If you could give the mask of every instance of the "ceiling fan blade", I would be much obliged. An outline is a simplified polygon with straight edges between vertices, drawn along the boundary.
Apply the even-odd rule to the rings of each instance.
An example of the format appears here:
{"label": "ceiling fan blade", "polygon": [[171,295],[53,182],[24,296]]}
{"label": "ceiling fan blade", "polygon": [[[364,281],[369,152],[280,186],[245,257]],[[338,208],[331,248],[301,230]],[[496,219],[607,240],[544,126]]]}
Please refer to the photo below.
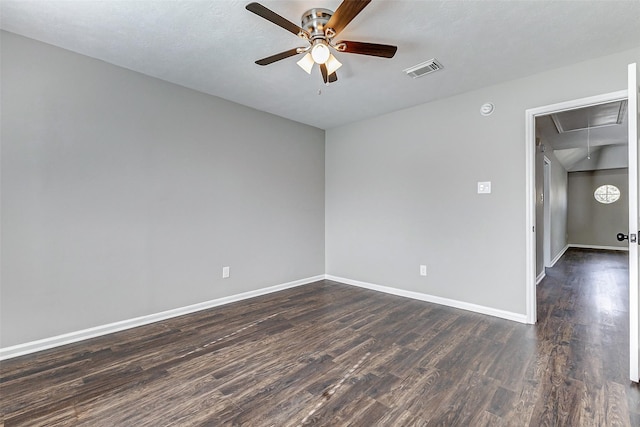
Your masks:
{"label": "ceiling fan blade", "polygon": [[298,54],[298,47],[290,50],[283,52],[255,61],[256,64],[264,66],[275,62]]}
{"label": "ceiling fan blade", "polygon": [[325,84],[336,82],[338,80],[336,72],[332,73],[333,74],[328,75],[328,72],[326,64],[320,64],[320,70]]}
{"label": "ceiling fan blade", "polygon": [[[397,50],[397,46],[361,42],[351,41],[341,41],[335,45],[340,47],[338,50],[342,52],[359,54],[373,56],[388,58],[392,58],[395,54]],[[341,48],[343,44],[345,48]]]}
{"label": "ceiling fan blade", "polygon": [[260,4],[255,2],[253,2],[246,5],[246,9],[267,20],[291,32],[296,35],[302,33],[309,36],[307,32],[297,25]]}
{"label": "ceiling fan blade", "polygon": [[323,80],[326,85],[328,82],[328,72],[327,68],[325,64],[320,64],[320,68]]}
{"label": "ceiling fan blade", "polygon": [[333,37],[342,31],[365,7],[369,4],[371,0],[344,0],[337,9],[327,23],[325,27],[333,30]]}

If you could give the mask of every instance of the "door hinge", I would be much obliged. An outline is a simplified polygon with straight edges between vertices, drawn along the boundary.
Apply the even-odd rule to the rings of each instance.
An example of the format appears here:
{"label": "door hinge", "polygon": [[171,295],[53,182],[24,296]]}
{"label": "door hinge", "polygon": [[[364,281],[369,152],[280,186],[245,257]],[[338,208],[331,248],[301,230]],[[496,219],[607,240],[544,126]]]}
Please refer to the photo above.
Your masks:
{"label": "door hinge", "polygon": [[535,226],[532,226],[532,232],[535,232]]}
{"label": "door hinge", "polygon": [[629,237],[629,242],[632,243],[636,243],[637,239],[637,235],[635,234],[631,234],[630,232]]}

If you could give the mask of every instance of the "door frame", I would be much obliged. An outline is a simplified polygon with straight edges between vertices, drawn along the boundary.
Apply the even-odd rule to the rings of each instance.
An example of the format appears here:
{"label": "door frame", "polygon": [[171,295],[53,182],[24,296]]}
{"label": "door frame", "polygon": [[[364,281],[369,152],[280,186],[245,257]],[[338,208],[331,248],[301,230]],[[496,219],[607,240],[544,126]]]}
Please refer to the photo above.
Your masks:
{"label": "door frame", "polygon": [[543,272],[546,267],[551,267],[551,214],[550,193],[551,171],[551,160],[545,155],[543,158],[543,234]]}
{"label": "door frame", "polygon": [[[630,215],[628,233],[636,232],[640,227],[638,220],[638,153],[640,136],[638,120],[639,108],[639,86],[640,74],[637,63],[630,63],[628,67],[628,79],[627,83],[628,97],[628,121],[629,125],[628,134],[629,145],[628,149],[629,157],[629,211]],[[630,335],[629,343],[630,355],[630,372],[629,376],[632,381],[640,383],[640,338],[639,334],[640,322],[640,302],[639,298],[640,286],[638,282],[638,245],[629,244],[629,279],[635,286],[629,286],[629,313],[630,323],[629,327]]]}
{"label": "door frame", "polygon": [[[525,110],[525,172],[526,176],[525,185],[526,204],[525,229],[526,258],[525,262],[526,300],[526,322],[534,325],[537,321],[536,280],[536,232],[535,228],[536,220],[535,160],[536,156],[535,131],[535,121],[536,117],[564,111],[578,109],[595,105],[627,99],[628,95],[627,89],[614,92],[562,102]],[[632,144],[637,145],[637,141],[628,141]],[[633,160],[637,163],[637,159]]]}

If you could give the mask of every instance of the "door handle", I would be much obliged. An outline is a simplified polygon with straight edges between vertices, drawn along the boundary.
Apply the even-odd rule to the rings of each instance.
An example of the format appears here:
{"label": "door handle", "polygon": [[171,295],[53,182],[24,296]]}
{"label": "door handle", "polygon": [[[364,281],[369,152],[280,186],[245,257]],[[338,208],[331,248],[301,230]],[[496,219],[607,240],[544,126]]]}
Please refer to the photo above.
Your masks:
{"label": "door handle", "polygon": [[622,233],[618,233],[616,237],[618,241],[622,242],[623,240],[627,239],[632,243],[636,243],[637,237],[637,235],[635,234],[626,235]]}

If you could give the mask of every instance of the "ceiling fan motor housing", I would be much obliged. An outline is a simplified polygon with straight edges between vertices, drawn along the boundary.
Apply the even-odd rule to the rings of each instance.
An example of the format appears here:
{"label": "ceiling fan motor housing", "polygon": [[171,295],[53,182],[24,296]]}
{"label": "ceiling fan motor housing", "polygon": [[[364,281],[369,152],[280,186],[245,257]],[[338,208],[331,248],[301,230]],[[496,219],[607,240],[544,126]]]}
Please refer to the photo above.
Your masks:
{"label": "ceiling fan motor housing", "polygon": [[326,25],[334,12],[328,9],[320,8],[315,8],[307,11],[302,15],[301,22],[301,28],[302,28],[309,33],[311,41],[318,39],[326,40],[325,29]]}

